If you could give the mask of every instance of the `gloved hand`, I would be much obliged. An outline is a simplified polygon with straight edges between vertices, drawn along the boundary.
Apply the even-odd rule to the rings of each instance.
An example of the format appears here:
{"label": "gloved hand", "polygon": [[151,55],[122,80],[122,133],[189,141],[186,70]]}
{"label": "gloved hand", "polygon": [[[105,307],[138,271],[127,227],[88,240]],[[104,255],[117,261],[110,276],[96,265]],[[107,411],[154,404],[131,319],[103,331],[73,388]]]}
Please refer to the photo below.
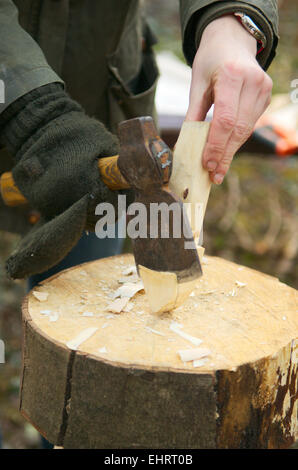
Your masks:
{"label": "gloved hand", "polygon": [[100,122],[87,116],[79,104],[69,98],[60,84],[53,83],[33,90],[12,104],[1,116],[0,129],[1,141],[15,157],[15,165],[12,172],[15,182],[32,207],[40,211],[41,219],[23,239],[17,249],[7,261],[7,272],[10,278],[21,278],[44,271],[57,264],[76,245],[84,230],[94,230],[96,205],[103,201],[112,203],[116,208],[117,192],[109,190],[100,178],[97,161],[99,157],[110,156],[118,153],[118,141]]}

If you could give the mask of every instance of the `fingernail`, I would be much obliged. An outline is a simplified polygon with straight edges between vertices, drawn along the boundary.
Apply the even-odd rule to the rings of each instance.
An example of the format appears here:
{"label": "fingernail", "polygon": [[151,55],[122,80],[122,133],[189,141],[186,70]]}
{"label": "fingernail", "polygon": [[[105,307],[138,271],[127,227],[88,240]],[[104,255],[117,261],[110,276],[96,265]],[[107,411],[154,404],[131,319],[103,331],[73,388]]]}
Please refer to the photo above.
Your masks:
{"label": "fingernail", "polygon": [[207,162],[206,167],[208,171],[213,171],[215,170],[217,166],[217,162],[213,161],[212,162],[211,160]]}
{"label": "fingernail", "polygon": [[218,185],[219,185],[223,182],[224,176],[220,174],[215,174],[214,178],[213,179],[214,183]]}

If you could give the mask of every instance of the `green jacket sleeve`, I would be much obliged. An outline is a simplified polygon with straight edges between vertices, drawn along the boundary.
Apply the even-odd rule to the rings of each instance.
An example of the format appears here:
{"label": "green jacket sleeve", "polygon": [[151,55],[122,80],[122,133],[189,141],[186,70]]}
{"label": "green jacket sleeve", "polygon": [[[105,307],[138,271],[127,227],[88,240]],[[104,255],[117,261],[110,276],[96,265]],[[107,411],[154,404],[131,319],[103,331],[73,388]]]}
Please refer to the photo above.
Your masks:
{"label": "green jacket sleeve", "polygon": [[186,60],[191,65],[199,45],[202,34],[205,28],[211,21],[225,14],[241,11],[247,13],[262,30],[265,34],[267,39],[267,47],[256,57],[260,64],[264,69],[268,68],[275,55],[278,39],[278,15],[277,0],[262,0],[230,1],[220,0],[180,0],[180,12],[183,42],[183,49]]}
{"label": "green jacket sleeve", "polygon": [[34,89],[49,83],[56,82],[64,83],[51,68],[48,64],[41,49],[31,36],[22,29],[18,21],[18,11],[12,0],[0,0],[0,81],[1,79],[0,113],[13,102],[20,97]]}

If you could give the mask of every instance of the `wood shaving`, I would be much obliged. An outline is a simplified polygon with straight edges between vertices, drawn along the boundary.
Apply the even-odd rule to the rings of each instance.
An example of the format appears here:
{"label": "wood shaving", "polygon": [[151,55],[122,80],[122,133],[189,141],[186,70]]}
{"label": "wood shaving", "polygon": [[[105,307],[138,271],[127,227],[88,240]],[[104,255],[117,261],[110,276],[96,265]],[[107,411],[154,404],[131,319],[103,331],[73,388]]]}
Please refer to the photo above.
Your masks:
{"label": "wood shaving", "polygon": [[193,367],[200,367],[204,365],[208,362],[208,358],[202,358],[204,359],[200,359],[193,361]]}
{"label": "wood shaving", "polygon": [[91,317],[95,315],[91,312],[85,311],[87,312],[83,312],[82,316],[87,317]]}
{"label": "wood shaving", "polygon": [[66,344],[68,348],[73,350],[77,350],[80,345],[87,340],[92,336],[93,336],[98,329],[97,327],[91,327],[82,331],[73,339],[67,342]]}
{"label": "wood shaving", "polygon": [[33,294],[35,298],[41,302],[46,301],[49,295],[49,293],[45,292],[33,291]]}
{"label": "wood shaving", "polygon": [[227,296],[231,296],[232,297],[236,296],[237,293],[236,292],[234,288],[233,290],[228,293]]}
{"label": "wood shaving", "polygon": [[169,328],[172,331],[186,340],[197,346],[199,346],[202,342],[202,340],[193,336],[190,335],[182,331],[181,330],[182,325],[179,324],[175,322],[172,322]]}
{"label": "wood shaving", "polygon": [[133,302],[128,302],[124,309],[124,312],[129,312],[133,309],[134,305]]}
{"label": "wood shaving", "polygon": [[39,314],[44,315],[50,315],[52,311],[50,310],[43,310],[39,312],[41,313]]}
{"label": "wood shaving", "polygon": [[124,298],[119,298],[110,303],[105,309],[109,311],[118,314],[123,310],[129,301],[129,297],[122,297]]}
{"label": "wood shaving", "polygon": [[138,292],[144,289],[143,283],[141,281],[135,284],[133,283],[128,283],[124,284],[120,287],[114,292],[113,297],[115,299],[119,297],[122,298],[126,297],[130,299],[131,298]]}
{"label": "wood shaving", "polygon": [[137,274],[137,270],[135,265],[131,265],[129,266],[123,270],[122,269],[122,273],[125,277],[126,276],[133,274]]}
{"label": "wood shaving", "polygon": [[107,353],[107,351],[106,347],[101,347],[103,348],[99,348],[98,351],[100,353]]}
{"label": "wood shaving", "polygon": [[146,326],[146,329],[151,332],[158,335],[163,336],[165,336],[165,334],[160,332],[156,330],[151,328],[152,327]]}
{"label": "wood shaving", "polygon": [[124,284],[128,282],[135,283],[140,281],[140,277],[139,279],[138,275],[130,275],[132,276],[123,277],[118,280],[118,281],[120,284]]}
{"label": "wood shaving", "polygon": [[246,285],[247,284],[240,281],[236,280],[235,283],[237,287],[245,287]]}
{"label": "wood shaving", "polygon": [[210,349],[204,348],[193,348],[195,349],[179,350],[178,353],[182,361],[185,362],[194,361],[210,355],[211,353]]}
{"label": "wood shaving", "polygon": [[52,322],[56,322],[59,318],[59,314],[56,312],[55,312],[49,316],[49,321]]}

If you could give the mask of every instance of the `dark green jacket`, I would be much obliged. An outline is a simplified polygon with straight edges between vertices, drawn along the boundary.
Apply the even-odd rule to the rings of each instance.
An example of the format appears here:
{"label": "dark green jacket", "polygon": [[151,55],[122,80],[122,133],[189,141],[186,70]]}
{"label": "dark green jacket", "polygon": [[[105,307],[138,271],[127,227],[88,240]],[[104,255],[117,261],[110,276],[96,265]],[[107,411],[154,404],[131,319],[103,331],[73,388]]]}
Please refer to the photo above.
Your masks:
{"label": "dark green jacket", "polygon": [[[53,82],[63,82],[70,95],[82,105],[87,113],[99,119],[114,132],[119,121],[140,115],[153,115],[154,97],[158,73],[151,47],[156,41],[142,15],[142,0],[0,0],[0,79],[4,82],[5,94],[5,102],[0,104],[0,113],[15,100],[35,88]],[[268,45],[265,51],[261,53],[259,59],[262,66],[266,68],[274,56],[277,40],[277,0],[222,1],[204,0],[180,0],[180,12],[184,55],[191,66],[203,30],[209,22],[222,14],[240,9],[247,12],[261,27],[267,35]],[[26,212],[22,210],[4,208],[0,203],[0,229],[21,232],[28,226]],[[0,154],[0,173],[12,168],[12,159],[3,148]]]}

